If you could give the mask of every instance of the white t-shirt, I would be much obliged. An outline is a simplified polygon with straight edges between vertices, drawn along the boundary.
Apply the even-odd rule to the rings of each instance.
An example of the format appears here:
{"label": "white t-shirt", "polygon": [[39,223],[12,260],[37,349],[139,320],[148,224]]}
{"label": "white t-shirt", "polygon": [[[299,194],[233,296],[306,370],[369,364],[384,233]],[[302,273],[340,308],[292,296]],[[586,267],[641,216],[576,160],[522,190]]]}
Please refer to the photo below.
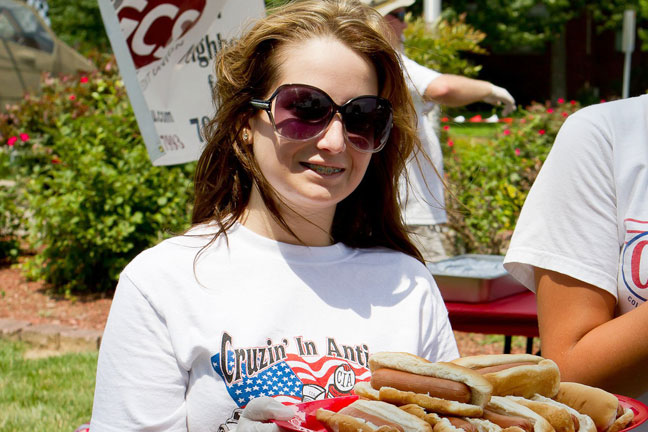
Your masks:
{"label": "white t-shirt", "polygon": [[[550,152],[525,202],[515,229],[504,263],[506,270],[530,289],[535,291],[533,266],[565,274],[609,292],[617,298],[617,315],[629,312],[648,299],[648,197],[648,95],[638,97],[587,107],[570,116],[563,125]],[[648,401],[648,394],[641,399]]]}
{"label": "white t-shirt", "polygon": [[[356,381],[369,380],[368,355],[378,351],[407,351],[435,361],[456,359],[459,355],[443,301],[427,267],[405,254],[382,248],[355,249],[339,244],[327,247],[307,247],[280,243],[258,235],[237,224],[229,233],[227,245],[223,236],[198,254],[208,241],[205,237],[182,236],[169,239],[140,254],[122,272],[100,349],[91,431],[95,432],[132,430],[199,431],[226,430],[250,399],[264,395],[277,397],[281,402],[296,402],[348,394]],[[204,226],[193,232],[204,233],[214,229]]]}
{"label": "white t-shirt", "polygon": [[[407,169],[410,183],[409,188],[403,178],[400,184],[400,193],[404,220],[407,225],[433,225],[447,222],[445,207],[443,184],[428,161],[422,156],[413,154],[408,162]],[[402,55],[402,59],[408,88],[412,97],[418,118],[418,134],[423,150],[432,161],[439,175],[443,176],[443,158],[440,144],[435,131],[435,126],[430,114],[436,104],[424,100],[423,96],[428,85],[442,74],[425,67]]]}

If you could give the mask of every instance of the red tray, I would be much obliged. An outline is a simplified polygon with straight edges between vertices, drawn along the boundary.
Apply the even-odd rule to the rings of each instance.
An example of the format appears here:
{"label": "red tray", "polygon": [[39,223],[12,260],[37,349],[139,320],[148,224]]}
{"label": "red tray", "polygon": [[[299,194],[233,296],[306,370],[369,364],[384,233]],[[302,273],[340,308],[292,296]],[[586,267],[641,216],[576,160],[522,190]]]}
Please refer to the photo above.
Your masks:
{"label": "red tray", "polygon": [[648,419],[648,407],[640,401],[625,396],[619,395],[615,395],[619,399],[620,403],[623,407],[627,407],[631,408],[634,413],[634,418],[632,422],[624,429],[618,432],[623,432],[628,431],[634,429],[643,423]]}
{"label": "red tray", "polygon": [[340,410],[358,399],[358,395],[351,395],[342,397],[319,400],[297,404],[298,411],[298,415],[288,421],[272,420],[279,426],[285,429],[298,432],[326,432],[325,427],[315,418],[315,412],[320,408],[327,409],[336,412]]}
{"label": "red tray", "polygon": [[[315,412],[320,408],[324,408],[336,412],[340,410],[358,399],[358,396],[354,395],[301,403],[296,405],[298,409],[298,415],[288,421],[273,420],[276,424],[285,429],[297,432],[326,432],[324,426],[315,418]],[[625,432],[636,428],[648,419],[648,407],[640,401],[621,395],[616,395],[623,407],[628,407],[632,409],[634,413],[634,419],[627,427],[619,432]]]}

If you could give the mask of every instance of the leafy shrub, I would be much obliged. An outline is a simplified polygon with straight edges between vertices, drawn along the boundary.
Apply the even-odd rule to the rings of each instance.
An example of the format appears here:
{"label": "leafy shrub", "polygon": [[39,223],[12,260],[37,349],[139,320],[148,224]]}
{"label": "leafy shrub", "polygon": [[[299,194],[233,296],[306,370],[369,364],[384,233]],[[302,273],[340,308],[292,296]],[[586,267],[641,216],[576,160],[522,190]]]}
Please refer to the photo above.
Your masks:
{"label": "leafy shrub", "polygon": [[153,167],[149,159],[122,82],[114,66],[114,59],[110,59],[92,76],[46,79],[41,97],[27,97],[19,106],[11,108],[0,127],[0,139],[27,133],[30,139],[14,146],[14,164],[11,168],[24,194],[29,217],[25,226],[30,246],[38,253],[25,264],[30,276],[50,282],[55,290],[67,293],[83,291],[106,291],[112,289],[120,271],[140,251],[156,243],[171,232],[177,232],[187,227],[189,221],[194,164],[171,167]]}
{"label": "leafy shrub", "polygon": [[504,254],[523,203],[534,180],[552,145],[558,131],[566,117],[581,107],[576,101],[566,102],[560,99],[556,105],[535,103],[520,112],[520,116],[506,122],[493,125],[493,135],[485,137],[466,137],[454,131],[460,128],[444,122],[442,138],[446,179],[448,183],[446,202],[448,213],[449,226],[454,234],[453,254],[470,253]]}
{"label": "leafy shrub", "polygon": [[481,69],[481,65],[475,65],[461,57],[461,53],[487,54],[486,50],[479,46],[480,42],[484,39],[486,35],[465,23],[465,14],[452,21],[441,20],[434,26],[427,25],[422,17],[413,18],[410,14],[407,16],[408,26],[404,31],[405,41],[404,46],[406,56],[420,64],[443,73],[456,74],[474,78]]}

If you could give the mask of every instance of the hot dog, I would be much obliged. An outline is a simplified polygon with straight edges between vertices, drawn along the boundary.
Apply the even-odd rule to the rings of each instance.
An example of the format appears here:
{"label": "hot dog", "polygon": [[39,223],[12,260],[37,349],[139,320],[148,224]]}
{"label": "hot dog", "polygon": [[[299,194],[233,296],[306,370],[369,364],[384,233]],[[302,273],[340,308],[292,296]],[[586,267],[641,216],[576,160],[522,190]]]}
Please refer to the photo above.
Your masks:
{"label": "hot dog", "polygon": [[548,397],[556,396],[560,383],[560,375],[558,367],[553,361],[539,356],[528,354],[496,354],[494,355],[479,355],[460,358],[452,361],[452,363],[466,367],[482,374],[493,386],[493,395],[501,396],[512,395],[530,398],[537,394]]}
{"label": "hot dog", "polygon": [[430,412],[415,404],[410,404],[399,407],[402,409],[428,422],[433,428],[433,432],[502,432],[501,427],[483,418],[443,416],[436,413]]}
{"label": "hot dog", "polygon": [[371,399],[377,399],[397,405],[416,404],[432,412],[458,416],[480,417],[492,391],[492,385],[479,374],[464,367],[447,362],[432,362],[412,354],[396,352],[380,352],[369,356],[369,367],[372,374],[371,381],[356,384],[354,390],[356,394]]}
{"label": "hot dog", "polygon": [[588,415],[595,423],[598,432],[616,432],[626,427],[634,419],[634,412],[629,408],[625,408],[621,406],[617,397],[611,393],[599,388],[577,383],[569,382],[561,382],[558,393],[553,399],[571,407],[580,413]]}
{"label": "hot dog", "polygon": [[581,413],[569,406],[552,399],[539,395],[535,395],[532,400],[549,404],[558,406],[563,408],[567,410],[570,414],[574,423],[574,427],[577,432],[597,432],[596,426],[593,420],[587,415]]}
{"label": "hot dog", "polygon": [[333,432],[354,432],[358,431],[369,432],[432,432],[432,427],[426,422],[406,412],[391,404],[379,401],[363,400],[358,400],[337,412],[319,408],[316,413],[317,420],[324,425],[327,430]]}
{"label": "hot dog", "polygon": [[[500,396],[492,396],[484,411],[484,418],[504,428],[515,426],[520,428],[527,432],[553,432],[554,430],[550,423],[544,418],[532,410],[508,398]],[[506,417],[511,417],[514,419],[510,421]]]}
{"label": "hot dog", "polygon": [[[556,432],[579,432],[581,427],[579,417],[572,415],[567,406],[555,402],[554,404],[538,400],[531,400],[516,396],[507,396],[507,398],[528,408],[544,418],[549,422]],[[593,422],[590,421],[593,427]]]}

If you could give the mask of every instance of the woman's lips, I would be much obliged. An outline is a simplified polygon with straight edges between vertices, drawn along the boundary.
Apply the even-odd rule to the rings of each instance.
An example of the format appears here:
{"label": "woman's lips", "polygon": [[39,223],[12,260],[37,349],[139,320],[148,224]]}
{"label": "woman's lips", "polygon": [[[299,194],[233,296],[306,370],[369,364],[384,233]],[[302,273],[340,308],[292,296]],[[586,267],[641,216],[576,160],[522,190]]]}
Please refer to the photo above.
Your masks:
{"label": "woman's lips", "polygon": [[330,166],[327,166],[302,162],[301,165],[311,170],[312,170],[321,175],[331,175],[339,173],[345,170],[342,168],[338,168]]}

